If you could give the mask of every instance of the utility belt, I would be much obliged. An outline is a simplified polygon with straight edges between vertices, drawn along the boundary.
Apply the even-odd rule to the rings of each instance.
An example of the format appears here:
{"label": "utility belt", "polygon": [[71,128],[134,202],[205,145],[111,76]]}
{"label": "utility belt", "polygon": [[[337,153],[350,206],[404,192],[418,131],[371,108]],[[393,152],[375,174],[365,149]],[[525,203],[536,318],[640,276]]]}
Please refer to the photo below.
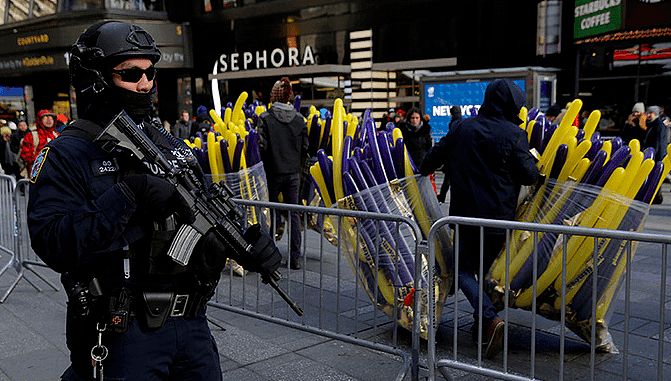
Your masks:
{"label": "utility belt", "polygon": [[168,317],[191,319],[203,311],[208,299],[196,292],[187,293],[138,291],[134,292],[125,288],[113,290],[108,298],[107,325],[108,329],[118,332],[126,332],[130,317],[135,317],[143,328],[151,330],[160,328]]}
{"label": "utility belt", "polygon": [[173,291],[157,292],[131,290],[126,287],[107,287],[103,289],[95,277],[89,284],[75,283],[68,284],[69,308],[72,308],[73,316],[92,318],[107,325],[108,329],[117,332],[125,332],[132,317],[136,318],[142,328],[151,330],[160,328],[165,322],[168,317],[189,319],[194,317],[203,311],[209,298],[205,295],[195,291],[186,293]]}

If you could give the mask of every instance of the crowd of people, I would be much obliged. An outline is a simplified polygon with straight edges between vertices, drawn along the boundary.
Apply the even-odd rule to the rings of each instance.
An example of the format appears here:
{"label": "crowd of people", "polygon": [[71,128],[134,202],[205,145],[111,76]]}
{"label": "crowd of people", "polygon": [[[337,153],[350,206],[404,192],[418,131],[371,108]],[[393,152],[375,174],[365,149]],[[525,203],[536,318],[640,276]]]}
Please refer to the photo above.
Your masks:
{"label": "crowd of people", "polygon": [[[617,110],[610,108],[599,109],[601,117],[596,128],[603,136],[613,137],[620,136],[626,145],[633,139],[639,140],[641,149],[653,148],[655,153],[654,160],[661,161],[667,154],[667,146],[671,141],[671,118],[665,114],[665,107],[655,104],[646,107],[644,102],[636,102],[633,106],[630,113],[625,117],[619,118]],[[562,121],[568,107],[562,108],[555,103],[545,111],[545,117],[552,122],[558,124]],[[581,129],[584,128],[592,111],[584,108],[571,124]],[[663,195],[659,191],[652,202],[654,204],[659,204],[663,202]]]}
{"label": "crowd of people", "polygon": [[68,123],[68,118],[62,114],[56,114],[48,109],[44,109],[39,111],[33,124],[29,126],[28,121],[24,118],[13,120],[0,120],[0,130],[2,134],[2,140],[0,144],[0,173],[14,176],[17,180],[29,178],[33,164],[37,155],[44,146],[59,135]]}

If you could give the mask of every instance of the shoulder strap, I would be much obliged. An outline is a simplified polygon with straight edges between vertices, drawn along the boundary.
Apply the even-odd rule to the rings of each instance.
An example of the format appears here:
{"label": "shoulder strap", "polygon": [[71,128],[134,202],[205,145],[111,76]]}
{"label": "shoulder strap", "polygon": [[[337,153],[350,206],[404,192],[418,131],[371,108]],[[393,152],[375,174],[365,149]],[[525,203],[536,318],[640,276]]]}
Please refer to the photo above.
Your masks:
{"label": "shoulder strap", "polygon": [[31,132],[33,139],[34,146],[33,147],[33,154],[34,156],[37,152],[37,148],[39,144],[39,136],[37,131],[33,130]]}
{"label": "shoulder strap", "polygon": [[61,132],[60,136],[71,136],[81,138],[92,143],[102,130],[102,127],[95,123],[84,119],[80,119],[75,121],[70,124]]}

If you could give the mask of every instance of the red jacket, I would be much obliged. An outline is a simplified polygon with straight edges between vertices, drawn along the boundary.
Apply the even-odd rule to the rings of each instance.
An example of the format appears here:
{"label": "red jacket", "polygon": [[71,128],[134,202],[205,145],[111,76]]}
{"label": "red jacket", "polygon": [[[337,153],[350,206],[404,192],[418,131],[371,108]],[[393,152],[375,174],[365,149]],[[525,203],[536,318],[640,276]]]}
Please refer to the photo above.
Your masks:
{"label": "red jacket", "polygon": [[26,134],[21,143],[20,158],[26,163],[29,175],[31,172],[33,163],[37,155],[44,146],[50,141],[54,139],[59,135],[53,128],[49,129],[45,128],[40,122],[36,122],[39,141],[37,147],[35,147],[34,140],[33,131]]}

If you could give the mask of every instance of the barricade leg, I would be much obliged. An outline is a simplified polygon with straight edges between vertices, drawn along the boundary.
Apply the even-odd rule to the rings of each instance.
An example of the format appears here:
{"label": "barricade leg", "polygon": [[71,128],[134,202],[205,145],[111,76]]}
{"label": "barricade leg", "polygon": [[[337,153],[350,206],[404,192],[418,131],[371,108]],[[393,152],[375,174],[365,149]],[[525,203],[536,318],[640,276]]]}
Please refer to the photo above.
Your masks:
{"label": "barricade leg", "polygon": [[[55,291],[59,291],[59,287],[47,279],[33,268],[33,266],[41,266],[43,267],[45,265],[38,263],[34,263],[30,261],[24,261],[23,264],[26,269],[29,270]],[[32,284],[32,283],[27,277],[26,280],[27,281]]]}
{"label": "barricade leg", "polygon": [[[44,262],[40,260],[30,247],[30,238],[28,234],[27,212],[29,180],[23,179],[16,183],[13,196],[14,204],[16,207],[16,235],[14,245],[14,250],[15,258],[9,263],[17,269],[17,276],[13,282],[0,300],[0,304],[4,302],[16,287],[23,278],[40,293],[42,288],[26,277],[26,270],[30,271],[55,291],[59,290],[58,286],[47,279],[36,270],[33,266],[48,267]],[[3,268],[3,273],[9,265],[9,264]]]}

